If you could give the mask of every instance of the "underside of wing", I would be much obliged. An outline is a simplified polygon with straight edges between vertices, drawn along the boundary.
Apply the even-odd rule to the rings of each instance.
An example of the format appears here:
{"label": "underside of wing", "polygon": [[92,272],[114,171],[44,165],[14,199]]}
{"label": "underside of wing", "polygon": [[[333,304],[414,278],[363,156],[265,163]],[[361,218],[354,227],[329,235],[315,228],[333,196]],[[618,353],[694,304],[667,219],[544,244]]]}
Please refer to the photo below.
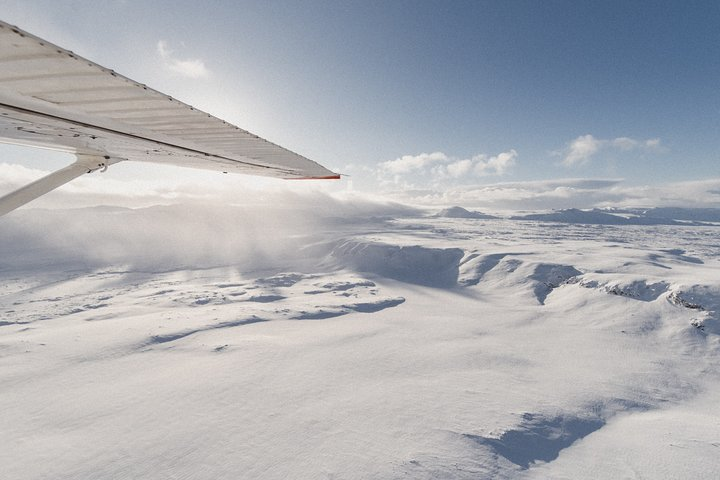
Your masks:
{"label": "underside of wing", "polygon": [[340,178],[336,174],[317,163],[90,61],[5,23],[0,22],[0,141],[47,147],[106,159],[105,165],[125,160],[160,163],[205,169],[291,179],[308,178]]}

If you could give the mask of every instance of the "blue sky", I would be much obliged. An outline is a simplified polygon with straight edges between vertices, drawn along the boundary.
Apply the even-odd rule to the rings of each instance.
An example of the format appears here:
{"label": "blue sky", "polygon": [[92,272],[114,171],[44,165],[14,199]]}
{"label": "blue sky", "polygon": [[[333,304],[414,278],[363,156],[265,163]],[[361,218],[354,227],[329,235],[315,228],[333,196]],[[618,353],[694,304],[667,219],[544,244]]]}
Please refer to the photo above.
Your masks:
{"label": "blue sky", "polygon": [[487,186],[502,183],[553,185],[568,179],[602,179],[615,186],[653,188],[675,182],[705,182],[697,195],[713,195],[720,172],[720,2],[570,1],[378,1],[148,2],[128,1],[0,1],[2,19],[331,167],[350,176],[355,189],[443,195],[450,191],[487,191]]}

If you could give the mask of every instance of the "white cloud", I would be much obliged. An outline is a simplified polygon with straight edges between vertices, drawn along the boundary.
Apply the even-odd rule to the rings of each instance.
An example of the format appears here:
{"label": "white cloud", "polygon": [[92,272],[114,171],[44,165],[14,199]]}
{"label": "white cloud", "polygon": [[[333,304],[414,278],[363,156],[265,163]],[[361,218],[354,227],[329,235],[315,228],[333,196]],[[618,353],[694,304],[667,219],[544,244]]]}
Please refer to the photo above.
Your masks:
{"label": "white cloud", "polygon": [[476,158],[477,160],[474,169],[476,176],[497,175],[504,175],[509,169],[515,165],[515,160],[519,154],[512,148],[510,151],[501,153],[496,156],[485,159],[486,158]]}
{"label": "white cloud", "polygon": [[407,155],[401,157],[394,160],[384,162],[379,165],[379,170],[392,174],[402,174],[423,170],[428,166],[437,163],[449,161],[448,157],[442,152],[435,152],[430,154],[424,153],[415,156]]}
{"label": "white cloud", "polygon": [[409,185],[407,177],[412,177],[416,180],[422,178],[435,182],[440,181],[464,179],[496,175],[504,175],[515,164],[518,153],[512,149],[494,156],[489,156],[485,154],[479,154],[470,158],[460,159],[451,157],[442,152],[424,153],[417,155],[406,155],[396,159],[380,163],[377,172],[382,183],[390,175],[393,179],[393,183]]}
{"label": "white cloud", "polygon": [[638,141],[631,138],[625,137],[618,137],[611,141],[609,144],[622,150],[631,150],[638,147],[642,143]]}
{"label": "white cloud", "polygon": [[623,151],[644,150],[649,151],[653,150],[658,151],[662,150],[660,138],[644,140],[639,140],[628,137],[619,137],[612,139],[598,139],[589,133],[578,137],[569,143],[565,150],[561,154],[565,155],[561,163],[568,167],[578,166],[588,163],[591,158],[603,149],[615,149]]}
{"label": "white cloud", "polygon": [[159,40],[156,49],[165,67],[170,70],[181,75],[192,78],[208,77],[209,72],[204,63],[201,59],[180,59],[175,57],[173,51],[168,48],[167,43],[163,40]]}
{"label": "white cloud", "polygon": [[570,166],[585,164],[600,148],[602,141],[595,139],[592,135],[588,134],[577,138],[570,143],[567,153],[563,161],[563,165]]}
{"label": "white cloud", "polygon": [[659,138],[655,138],[653,139],[649,139],[645,141],[645,147],[649,149],[660,149],[662,148],[660,139]]}
{"label": "white cloud", "polygon": [[473,166],[473,161],[470,159],[464,159],[447,165],[446,169],[448,174],[452,177],[456,178],[464,176],[468,174],[472,170]]}

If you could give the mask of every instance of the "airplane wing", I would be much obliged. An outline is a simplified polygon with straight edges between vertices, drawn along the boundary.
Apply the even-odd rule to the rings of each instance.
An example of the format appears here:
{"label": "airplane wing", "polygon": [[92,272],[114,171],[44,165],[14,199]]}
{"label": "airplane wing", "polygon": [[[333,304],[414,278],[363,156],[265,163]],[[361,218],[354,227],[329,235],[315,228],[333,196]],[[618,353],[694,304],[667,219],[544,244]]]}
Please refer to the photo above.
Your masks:
{"label": "airplane wing", "polygon": [[0,216],[82,174],[125,160],[147,162],[289,179],[338,179],[339,175],[304,157],[139,83],[33,35],[0,21],[0,142],[51,148],[75,153],[79,161],[0,199]]}

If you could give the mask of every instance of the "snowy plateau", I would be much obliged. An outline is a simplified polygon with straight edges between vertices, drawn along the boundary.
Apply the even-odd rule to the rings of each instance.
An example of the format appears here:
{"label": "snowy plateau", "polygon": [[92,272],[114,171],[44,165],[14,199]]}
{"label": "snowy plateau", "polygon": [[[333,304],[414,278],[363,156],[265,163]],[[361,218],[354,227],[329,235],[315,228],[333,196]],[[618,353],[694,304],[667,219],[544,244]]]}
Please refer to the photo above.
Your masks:
{"label": "snowy plateau", "polygon": [[[699,217],[646,221],[607,220],[618,212],[574,211],[529,217],[492,216],[454,209],[439,214],[399,205],[318,197],[291,199],[291,207],[163,206],[133,209],[103,207],[69,210],[23,209],[2,218],[0,228],[0,479],[35,479],[712,479],[720,473],[720,225]],[[632,211],[621,218],[642,218]]]}

